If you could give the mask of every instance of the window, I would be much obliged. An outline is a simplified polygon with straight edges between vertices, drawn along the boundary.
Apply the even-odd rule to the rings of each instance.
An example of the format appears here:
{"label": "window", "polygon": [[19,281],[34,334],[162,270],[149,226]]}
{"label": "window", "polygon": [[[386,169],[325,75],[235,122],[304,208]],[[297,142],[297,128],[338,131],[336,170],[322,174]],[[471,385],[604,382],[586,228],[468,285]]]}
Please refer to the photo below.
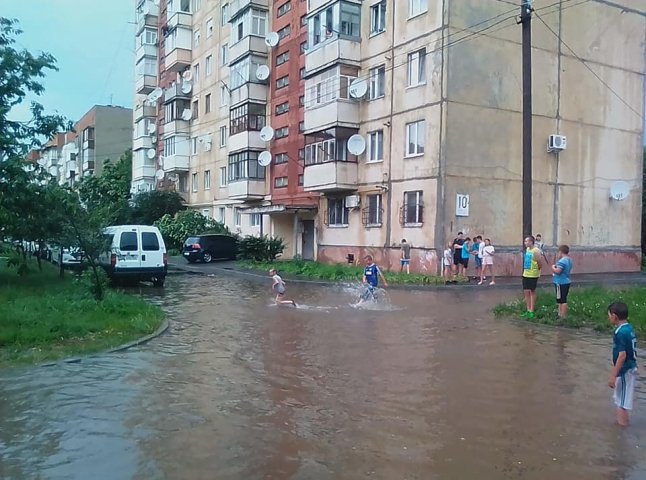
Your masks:
{"label": "window", "polygon": [[197,155],[198,153],[198,137],[192,137],[191,140],[191,155]]}
{"label": "window", "polygon": [[208,76],[212,74],[212,67],[213,69],[212,55],[210,55],[206,57],[205,71],[205,75]]}
{"label": "window", "polygon": [[152,232],[142,232],[142,251],[159,251],[160,249],[159,241],[156,233]]}
{"label": "window", "polygon": [[298,177],[298,186],[303,186],[304,184],[304,176],[303,174],[299,174]]}
{"label": "window", "polygon": [[221,148],[226,146],[227,134],[227,127],[225,126],[221,126],[220,129],[220,146]]}
{"label": "window", "polygon": [[300,150],[299,148],[298,154],[299,160],[304,160],[305,158],[305,148],[301,148]]}
{"label": "window", "polygon": [[251,227],[259,227],[261,223],[262,219],[262,214],[258,213],[252,213],[250,221]]}
{"label": "window", "polygon": [[319,12],[308,19],[308,29],[309,43],[312,47],[329,39],[337,38],[338,32],[347,37],[360,38],[361,10],[361,6],[355,4],[341,1]]}
{"label": "window", "polygon": [[226,166],[224,167],[220,167],[220,187],[226,187],[227,185],[227,168]]}
{"label": "window", "polygon": [[370,10],[371,16],[370,33],[373,34],[384,32],[386,28],[386,0],[383,0],[378,3],[372,6]]}
{"label": "window", "polygon": [[247,179],[259,179],[261,180],[265,178],[265,167],[259,166],[258,161],[259,151],[244,151],[235,153],[229,155],[228,164],[228,176],[229,182]]}
{"label": "window", "polygon": [[240,208],[234,207],[234,223],[236,226],[240,226],[241,225],[241,221],[242,215],[239,209]]}
{"label": "window", "polygon": [[299,96],[299,106],[301,106],[301,107],[305,105],[305,97],[306,96],[303,95]]}
{"label": "window", "polygon": [[211,112],[211,94],[206,94],[205,97],[205,114],[207,114]]}
{"label": "window", "polygon": [[282,65],[282,64],[286,63],[289,59],[289,51],[286,51],[276,56],[276,66]]}
{"label": "window", "polygon": [[276,164],[280,164],[287,163],[288,161],[288,157],[287,153],[279,153],[277,154],[276,154],[274,163]]}
{"label": "window", "polygon": [[157,76],[158,69],[157,71],[158,64],[155,58],[144,57],[143,59],[139,61],[136,65],[136,71],[137,75],[142,75]]}
{"label": "window", "polygon": [[199,102],[198,100],[194,100],[192,105],[193,107],[193,113],[192,118],[195,119],[199,118]]}
{"label": "window", "polygon": [[146,28],[138,37],[139,41],[139,45],[156,45],[158,37],[157,36],[157,31],[153,29]]}
{"label": "window", "polygon": [[341,68],[332,68],[320,74],[320,79],[314,84],[307,87],[305,91],[305,107],[309,109],[317,107],[335,100],[339,98],[349,99],[349,84],[357,75],[358,71],[354,69],[348,69],[346,66]]}
{"label": "window", "polygon": [[194,82],[196,82],[199,80],[200,72],[200,67],[199,63],[196,63],[193,67],[193,72]]}
{"label": "window", "polygon": [[247,103],[230,110],[230,134],[234,135],[241,132],[248,131],[259,131],[266,125],[265,108],[265,104]]}
{"label": "window", "polygon": [[198,29],[194,31],[194,47],[196,48],[200,46],[201,33],[199,29]]}
{"label": "window", "polygon": [[287,113],[289,110],[289,102],[285,102],[278,105],[276,105],[275,109],[276,115],[281,115]]}
{"label": "window", "polygon": [[287,1],[277,8],[277,17],[281,17],[291,10],[291,1]]}
{"label": "window", "polygon": [[288,177],[284,176],[282,177],[276,177],[274,180],[274,184],[275,188],[283,188],[288,186]]}
{"label": "window", "polygon": [[257,69],[260,65],[264,64],[265,60],[255,56],[248,56],[243,59],[230,66],[230,89],[234,90],[249,82],[260,82],[256,76]]}
{"label": "window", "polygon": [[422,214],[423,212],[422,191],[404,192],[403,221],[404,224],[420,224],[423,222],[423,218]]}
{"label": "window", "polygon": [[202,209],[202,215],[206,218],[211,218],[210,211],[210,209],[206,208],[208,209]]}
{"label": "window", "polygon": [[426,49],[424,48],[409,54],[408,55],[408,86],[415,86],[427,83],[426,82],[425,68],[426,62]]}
{"label": "window", "polygon": [[300,25],[302,26],[306,26],[307,24],[307,17],[306,15],[302,15],[300,18]]}
{"label": "window", "polygon": [[428,6],[427,5],[427,0],[409,0],[409,18],[419,15],[427,11]]}
{"label": "window", "polygon": [[382,223],[382,215],[383,211],[382,206],[382,194],[377,194],[375,195],[368,195],[367,198],[368,202],[368,206],[364,209],[363,214],[363,221],[365,225],[370,226],[380,226]]}
{"label": "window", "polygon": [[340,26],[339,31],[344,35],[351,37],[360,38],[361,33],[360,28],[361,23],[360,18],[361,6],[359,5],[342,2],[341,4],[340,21]]}
{"label": "window", "polygon": [[369,72],[369,90],[368,94],[370,99],[376,99],[385,96],[385,66],[383,65],[378,67],[370,69]]}
{"label": "window", "polygon": [[220,106],[224,106],[228,105],[228,98],[229,96],[227,88],[224,86],[220,86]]}
{"label": "window", "polygon": [[220,55],[221,62],[219,63],[223,66],[225,66],[228,62],[228,44],[225,44],[221,46]]}
{"label": "window", "polygon": [[204,190],[209,190],[211,185],[211,181],[210,170],[205,170],[204,173]]}
{"label": "window", "polygon": [[285,87],[289,85],[289,76],[287,75],[276,80],[276,89],[280,89]]}
{"label": "window", "polygon": [[137,251],[138,249],[137,232],[122,232],[121,234],[119,247],[121,251]]}
{"label": "window", "polygon": [[164,156],[170,156],[175,155],[175,138],[177,137],[170,137],[165,139],[164,140]]}
{"label": "window", "polygon": [[307,41],[300,43],[300,53],[305,53],[305,52],[307,49],[307,45],[308,45]]}
{"label": "window", "polygon": [[370,132],[368,136],[368,162],[372,162],[379,161],[383,160],[384,147],[383,146],[383,130],[377,130],[379,131]]}
{"label": "window", "polygon": [[252,26],[251,30],[251,34],[264,37],[266,35],[267,13],[266,11],[251,8],[251,12]]}
{"label": "window", "polygon": [[225,216],[226,208],[224,207],[219,207],[219,219],[220,223],[224,223],[225,221]]}
{"label": "window", "polygon": [[279,39],[282,39],[290,35],[291,31],[291,27],[292,26],[288,25],[278,31]]}
{"label": "window", "polygon": [[191,179],[192,181],[192,190],[193,192],[197,192],[198,190],[198,174],[196,173],[192,173]]}
{"label": "window", "polygon": [[300,133],[304,132],[305,128],[304,128],[305,126],[304,121],[300,121],[299,124],[299,133]]}
{"label": "window", "polygon": [[425,120],[421,120],[416,122],[406,124],[406,156],[412,156],[424,154],[425,140]]}
{"label": "window", "polygon": [[197,12],[201,7],[201,0],[192,0],[192,12]]}
{"label": "window", "polygon": [[278,139],[287,137],[289,135],[289,131],[288,127],[282,127],[275,130],[275,137]]}
{"label": "window", "polygon": [[224,26],[228,23],[228,15],[229,7],[228,3],[225,3],[221,8],[221,25]]}
{"label": "window", "polygon": [[266,33],[267,17],[267,11],[254,8],[246,10],[243,14],[236,18],[233,26],[233,30],[232,34],[234,43],[236,43],[249,35],[262,36],[264,37]]}
{"label": "window", "polygon": [[304,67],[300,69],[299,74],[299,75],[301,79],[304,78],[305,74],[306,71]]}
{"label": "window", "polygon": [[214,31],[214,26],[213,19],[211,18],[209,18],[206,23],[207,38],[209,38],[213,35]]}
{"label": "window", "polygon": [[329,198],[328,201],[328,216],[327,214],[328,225],[333,226],[348,226],[348,219],[349,209],[345,207],[345,198]]}
{"label": "window", "polygon": [[333,138],[306,145],[304,151],[304,159],[305,165],[309,165],[334,161],[348,161],[347,148],[347,140],[340,138]]}

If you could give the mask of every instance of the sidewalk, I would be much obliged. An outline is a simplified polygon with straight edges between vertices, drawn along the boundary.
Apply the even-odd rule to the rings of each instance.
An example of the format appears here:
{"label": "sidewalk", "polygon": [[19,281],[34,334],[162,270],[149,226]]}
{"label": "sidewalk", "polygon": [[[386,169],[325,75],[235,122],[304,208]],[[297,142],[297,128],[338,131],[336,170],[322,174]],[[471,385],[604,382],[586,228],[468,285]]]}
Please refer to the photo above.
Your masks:
{"label": "sidewalk", "polygon": [[[186,274],[209,275],[233,274],[266,280],[267,272],[247,269],[239,267],[235,261],[224,261],[207,264],[197,263],[189,264],[181,257],[169,257],[169,274]],[[608,285],[646,285],[646,273],[642,272],[634,273],[616,273],[586,274],[572,275],[573,284],[581,286]],[[394,289],[427,290],[444,289],[492,288],[520,289],[520,277],[498,277],[495,286],[483,285],[477,285],[477,280],[467,283],[444,285],[426,285],[396,284],[388,287]],[[284,276],[285,280],[292,282],[326,285],[334,285],[343,282],[334,282],[330,281],[305,279],[297,277]],[[545,275],[540,279],[539,287],[552,287],[551,277]],[[362,279],[357,278],[357,283]]]}

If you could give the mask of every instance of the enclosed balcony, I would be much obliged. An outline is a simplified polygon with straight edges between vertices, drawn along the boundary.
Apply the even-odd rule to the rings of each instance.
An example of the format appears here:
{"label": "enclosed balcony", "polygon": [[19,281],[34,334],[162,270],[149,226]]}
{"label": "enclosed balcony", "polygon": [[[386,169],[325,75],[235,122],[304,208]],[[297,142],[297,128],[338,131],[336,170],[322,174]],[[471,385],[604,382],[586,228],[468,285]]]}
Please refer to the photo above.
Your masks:
{"label": "enclosed balcony", "polygon": [[252,35],[247,35],[237,42],[229,46],[229,65],[233,64],[242,57],[251,53],[259,55],[267,55],[268,49],[264,37]]}
{"label": "enclosed balcony", "polygon": [[137,31],[140,32],[146,27],[156,28],[158,25],[159,10],[159,6],[155,4],[153,0],[143,0],[145,1],[140,1],[137,7]]}
{"label": "enclosed balcony", "polygon": [[171,173],[189,170],[189,155],[175,154],[164,156],[163,163],[163,170],[167,173]]}
{"label": "enclosed balcony", "polygon": [[135,165],[133,168],[133,180],[136,180],[146,178],[151,178],[155,177],[156,167],[153,165]]}
{"label": "enclosed balcony", "polygon": [[242,151],[233,153],[229,155],[228,168],[229,179],[228,188],[228,195],[230,199],[245,200],[259,199],[263,197],[267,194],[265,181],[266,173],[266,168],[259,165],[258,162],[259,151]]}
{"label": "enclosed balcony", "polygon": [[163,125],[164,137],[179,135],[186,135],[190,132],[190,127],[189,122],[181,119],[175,119]]}
{"label": "enclosed balcony", "polygon": [[156,45],[152,44],[141,44],[137,49],[135,53],[135,61],[138,62],[146,57],[155,58],[157,57],[158,49]]}
{"label": "enclosed balcony", "polygon": [[169,16],[167,24],[169,31],[175,28],[180,27],[188,28],[188,29],[192,28],[192,16],[190,12],[186,11],[176,11]]}
{"label": "enclosed balcony", "polygon": [[156,107],[145,104],[137,104],[134,109],[134,121],[137,122],[145,118],[151,118],[156,117]]}
{"label": "enclosed balcony", "polygon": [[241,180],[231,181],[228,185],[228,198],[236,200],[255,200],[263,198],[266,194],[265,179],[242,179]]}
{"label": "enclosed balcony", "polygon": [[135,87],[138,94],[142,94],[146,95],[152,92],[156,88],[157,84],[157,76],[148,74],[138,74],[136,77],[136,83]]}
{"label": "enclosed balcony", "polygon": [[322,192],[352,191],[357,189],[358,175],[357,157],[347,152],[347,139],[357,130],[337,128],[305,136],[305,163],[303,185],[304,191]]}
{"label": "enclosed balcony", "polygon": [[147,135],[143,136],[141,136],[133,140],[133,149],[134,151],[138,150],[147,149],[153,148],[151,137]]}
{"label": "enclosed balcony", "polygon": [[182,71],[191,66],[192,56],[192,31],[190,27],[177,26],[168,34],[166,42],[166,50],[165,65],[167,70],[178,72]]}
{"label": "enclosed balcony", "polygon": [[310,109],[306,109],[304,115],[304,129],[305,133],[317,131],[336,126],[358,128],[360,121],[360,108],[357,101],[339,99]]}
{"label": "enclosed balcony", "polygon": [[[182,100],[190,100],[192,88],[185,86],[184,89],[189,93],[184,93],[183,84],[179,83],[175,83],[169,87],[164,91],[164,103],[168,103],[173,101],[177,99]],[[189,83],[185,85],[190,85]]]}
{"label": "enclosed balcony", "polygon": [[269,5],[268,0],[232,0],[229,4],[229,15],[231,19],[235,19],[239,15],[246,9],[249,7],[255,7],[264,9],[268,11]]}

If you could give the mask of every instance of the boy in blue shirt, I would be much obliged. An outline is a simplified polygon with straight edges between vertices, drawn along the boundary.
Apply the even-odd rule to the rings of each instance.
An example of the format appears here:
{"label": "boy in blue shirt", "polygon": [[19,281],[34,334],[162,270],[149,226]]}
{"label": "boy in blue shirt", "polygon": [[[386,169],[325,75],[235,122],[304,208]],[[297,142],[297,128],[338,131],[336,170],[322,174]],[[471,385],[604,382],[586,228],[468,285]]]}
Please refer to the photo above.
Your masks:
{"label": "boy in blue shirt", "polygon": [[568,309],[567,300],[571,282],[570,274],[572,273],[573,264],[572,260],[569,256],[569,245],[561,245],[559,248],[559,260],[552,266],[553,280],[556,291],[556,301],[558,305],[558,314],[559,318],[563,318],[567,315]]}
{"label": "boy in blue shirt", "polygon": [[474,238],[471,250],[471,254],[474,256],[475,266],[475,276],[472,278],[475,280],[479,280],[481,277],[482,262],[482,258],[480,255],[480,246],[483,241],[481,236],[476,236]]}
{"label": "boy in blue shirt", "polygon": [[617,423],[621,426],[627,426],[629,422],[629,411],[632,410],[635,384],[637,378],[636,345],[636,336],[633,328],[628,322],[628,306],[623,302],[614,302],[608,308],[608,314],[609,320],[615,328],[613,338],[612,362],[614,366],[608,380],[608,385],[613,391],[613,397],[616,407],[616,413]]}
{"label": "boy in blue shirt", "polygon": [[364,256],[365,265],[363,279],[363,284],[367,286],[366,290],[362,295],[360,301],[364,301],[372,298],[373,300],[377,297],[375,292],[378,287],[379,276],[383,282],[385,288],[388,285],[379,267],[375,264],[371,255]]}

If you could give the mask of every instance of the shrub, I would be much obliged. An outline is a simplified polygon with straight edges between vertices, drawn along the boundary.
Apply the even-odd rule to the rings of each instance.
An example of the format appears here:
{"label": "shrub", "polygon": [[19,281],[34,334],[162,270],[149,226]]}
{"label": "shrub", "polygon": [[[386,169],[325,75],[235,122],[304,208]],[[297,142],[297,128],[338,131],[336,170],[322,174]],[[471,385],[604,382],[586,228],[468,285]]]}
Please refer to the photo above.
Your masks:
{"label": "shrub", "polygon": [[189,236],[210,233],[231,234],[225,225],[204,216],[199,212],[195,210],[187,210],[176,213],[174,216],[167,214],[154,223],[159,228],[168,249],[174,249],[181,250],[184,242]]}
{"label": "shrub", "polygon": [[270,237],[266,235],[262,237],[248,236],[239,240],[238,248],[239,254],[239,258],[245,260],[251,260],[259,262],[270,261],[274,259],[284,251],[285,245],[282,239],[277,237]]}

